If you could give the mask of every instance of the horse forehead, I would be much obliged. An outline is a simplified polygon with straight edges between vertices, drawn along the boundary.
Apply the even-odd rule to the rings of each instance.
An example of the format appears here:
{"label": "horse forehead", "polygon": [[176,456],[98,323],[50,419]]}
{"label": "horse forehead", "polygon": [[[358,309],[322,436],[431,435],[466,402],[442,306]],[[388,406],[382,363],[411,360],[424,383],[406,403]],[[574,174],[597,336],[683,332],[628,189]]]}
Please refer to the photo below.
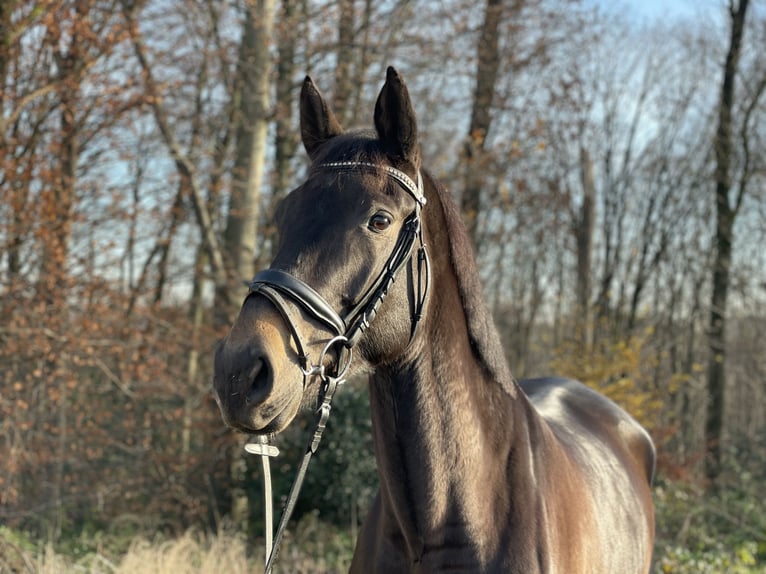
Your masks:
{"label": "horse forehead", "polygon": [[391,195],[389,178],[383,170],[371,169],[372,163],[364,162],[357,168],[336,169],[331,166],[334,164],[322,164],[312,169],[304,187],[311,195],[316,194],[327,197],[332,201],[342,202],[363,199],[372,195]]}
{"label": "horse forehead", "polygon": [[294,235],[315,241],[335,236],[350,227],[355,227],[359,219],[369,215],[373,205],[378,205],[396,212],[405,208],[403,198],[399,197],[387,177],[364,170],[347,172],[333,172],[311,176],[302,186],[289,194],[278,208],[277,219],[281,234]]}
{"label": "horse forehead", "polygon": [[349,232],[356,227],[360,214],[367,211],[366,202],[354,201],[326,185],[316,185],[309,187],[304,184],[285,198],[279,208],[277,215],[277,223],[279,239],[278,246],[272,265],[282,268],[295,270],[297,266],[303,268],[318,265],[321,259],[340,257]]}
{"label": "horse forehead", "polygon": [[365,203],[363,195],[353,190],[338,186],[330,180],[317,181],[312,179],[290,193],[280,204],[276,213],[278,225],[283,233],[302,235],[317,227],[327,230],[328,225],[340,223],[358,211],[361,203]]}

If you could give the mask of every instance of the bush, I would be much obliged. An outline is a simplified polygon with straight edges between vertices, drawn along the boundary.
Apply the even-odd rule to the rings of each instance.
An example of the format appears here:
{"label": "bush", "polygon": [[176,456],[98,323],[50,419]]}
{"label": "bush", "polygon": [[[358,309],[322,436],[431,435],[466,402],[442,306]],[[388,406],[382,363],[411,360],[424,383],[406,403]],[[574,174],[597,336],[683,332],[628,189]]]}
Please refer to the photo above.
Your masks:
{"label": "bush", "polygon": [[653,333],[648,330],[640,335],[612,341],[606,340],[585,349],[576,341],[570,341],[560,345],[555,351],[551,364],[552,371],[564,376],[578,380],[609,398],[617,403],[651,431],[655,425],[663,406],[663,395],[675,385],[675,381],[670,381],[660,389],[653,381],[655,376],[651,354],[647,344]]}
{"label": "bush", "polygon": [[655,550],[655,574],[753,574],[766,572],[766,503],[760,493],[762,482],[743,472],[737,485],[733,485],[714,494],[707,493],[700,487],[687,483],[658,480],[654,490],[655,495],[657,534],[657,544]]}
{"label": "bush", "polygon": [[[306,514],[315,514],[323,521],[341,527],[355,529],[365,515],[378,486],[378,480],[371,433],[371,425],[367,387],[359,382],[342,387],[335,396],[330,417],[318,451],[312,459],[295,511],[295,520]],[[274,470],[274,489],[277,496],[286,497],[306,448],[315,420],[313,413],[309,413],[276,439],[281,452]],[[252,457],[248,463],[258,469],[252,474],[252,487],[259,492],[253,494],[254,507],[260,508],[262,501],[262,481],[258,457]],[[259,520],[263,513],[257,511],[252,514],[255,521]],[[275,520],[277,520],[279,505],[275,501]],[[255,532],[262,532],[258,524]]]}
{"label": "bush", "polygon": [[[655,566],[654,573],[659,574],[750,574],[763,573],[765,564],[757,558],[759,551],[757,542],[748,542],[736,548],[726,548],[720,545],[713,549],[698,551],[680,547],[666,548],[665,553]],[[763,555],[764,548],[760,548]]]}

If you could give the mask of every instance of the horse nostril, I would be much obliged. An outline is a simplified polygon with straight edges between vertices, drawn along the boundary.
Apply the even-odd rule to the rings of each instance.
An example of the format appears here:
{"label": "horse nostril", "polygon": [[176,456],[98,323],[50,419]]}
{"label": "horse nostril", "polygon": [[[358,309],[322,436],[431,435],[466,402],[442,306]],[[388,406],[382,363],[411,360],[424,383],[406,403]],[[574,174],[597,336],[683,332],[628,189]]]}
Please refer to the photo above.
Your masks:
{"label": "horse nostril", "polygon": [[259,404],[267,398],[270,392],[272,384],[271,370],[268,363],[265,359],[257,359],[250,371],[247,378],[250,384],[249,388],[246,393],[245,397],[247,404]]}

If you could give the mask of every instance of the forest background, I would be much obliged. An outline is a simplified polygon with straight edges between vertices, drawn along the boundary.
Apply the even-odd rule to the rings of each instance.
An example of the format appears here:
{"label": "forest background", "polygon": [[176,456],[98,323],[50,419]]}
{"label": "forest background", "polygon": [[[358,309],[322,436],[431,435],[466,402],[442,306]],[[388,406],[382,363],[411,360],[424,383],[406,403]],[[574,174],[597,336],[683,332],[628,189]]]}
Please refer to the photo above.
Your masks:
{"label": "forest background", "polygon": [[[243,453],[244,438],[225,428],[210,393],[212,353],[246,293],[245,282],[270,259],[274,204],[302,178],[307,162],[298,138],[296,99],[301,80],[309,72],[329,96],[343,126],[368,126],[386,65],[394,64],[405,75],[418,115],[425,165],[449,187],[463,211],[475,245],[485,289],[516,377],[556,373],[576,377],[616,399],[648,427],[658,447],[656,572],[766,572],[766,169],[766,6],[761,0],[710,1],[642,17],[624,5],[571,0],[389,0],[2,0],[0,9],[0,572],[254,572],[263,559],[260,464]],[[377,479],[371,449],[365,380],[343,388],[280,561],[283,572],[343,572]],[[281,437],[276,489],[284,494],[305,439],[305,422]]]}

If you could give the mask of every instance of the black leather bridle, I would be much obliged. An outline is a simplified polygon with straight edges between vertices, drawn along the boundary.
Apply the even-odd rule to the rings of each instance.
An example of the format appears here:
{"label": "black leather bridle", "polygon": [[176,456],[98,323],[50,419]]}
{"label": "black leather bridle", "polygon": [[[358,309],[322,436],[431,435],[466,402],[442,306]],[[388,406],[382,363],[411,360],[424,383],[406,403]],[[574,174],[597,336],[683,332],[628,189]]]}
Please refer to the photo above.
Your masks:
{"label": "black leather bridle", "polygon": [[[332,399],[337,389],[344,381],[352,360],[352,350],[374,319],[398,273],[409,263],[418,242],[417,271],[411,277],[415,303],[411,320],[410,343],[414,337],[422,314],[430,284],[430,267],[422,232],[421,209],[426,203],[420,171],[415,181],[402,171],[393,167],[360,161],[322,163],[316,168],[343,171],[368,170],[385,173],[416,201],[414,211],[405,219],[393,250],[376,278],[354,306],[340,315],[321,295],[305,282],[282,270],[270,269],[258,272],[251,283],[248,296],[259,295],[266,297],[279,311],[290,331],[296,346],[304,379],[304,390],[311,377],[318,376],[322,383],[316,425],[283,511],[273,544],[271,546],[271,504],[269,458],[279,453],[263,436],[257,442],[246,445],[246,451],[262,456],[265,477],[267,558],[265,574],[269,574],[274,563],[285,527],[294,508],[311,456],[317,449],[330,412]],[[314,365],[302,339],[293,310],[297,306],[332,333]],[[328,370],[326,364],[334,348],[338,351],[333,371]]]}

